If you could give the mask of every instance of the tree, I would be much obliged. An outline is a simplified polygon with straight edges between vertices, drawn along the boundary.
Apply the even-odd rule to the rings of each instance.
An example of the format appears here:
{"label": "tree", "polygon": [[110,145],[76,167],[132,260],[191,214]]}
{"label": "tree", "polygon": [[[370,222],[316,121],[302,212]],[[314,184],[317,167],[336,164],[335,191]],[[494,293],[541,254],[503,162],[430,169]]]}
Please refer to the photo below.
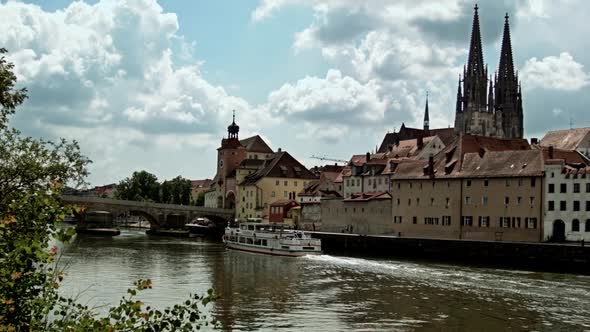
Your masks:
{"label": "tree", "polygon": [[191,195],[192,185],[191,181],[180,176],[178,176],[171,180],[163,182],[161,188],[161,202],[163,203],[176,204],[189,205],[191,200]]}
{"label": "tree", "polygon": [[203,191],[199,192],[195,200],[194,201],[194,205],[197,206],[204,206],[205,197],[205,193],[206,192]]}
{"label": "tree", "polygon": [[117,198],[121,199],[137,201],[145,201],[160,202],[160,185],[155,175],[143,170],[134,172],[131,177],[126,178],[119,183],[117,189]]}
{"label": "tree", "polygon": [[[59,295],[58,289],[64,277],[63,273],[57,269],[56,260],[59,254],[57,246],[49,248],[49,242],[51,238],[66,242],[75,234],[72,228],[56,227],[72,209],[63,205],[60,192],[67,185],[84,186],[90,160],[82,155],[77,143],[62,140],[58,143],[22,136],[18,130],[8,128],[8,118],[26,98],[26,89],[15,90],[16,78],[12,71],[13,65],[2,56],[0,60],[0,279],[0,331],[74,331],[89,330],[98,331],[129,330],[136,331],[183,330],[188,331],[203,324],[203,318],[199,313],[199,304],[206,304],[215,298],[212,291],[203,297],[191,296],[184,303],[162,311],[143,307],[142,303],[134,299],[136,292],[151,288],[150,280],[140,280],[121,301],[119,305],[109,310],[109,316],[99,317],[86,307]],[[6,53],[5,49],[0,49],[0,53]]]}

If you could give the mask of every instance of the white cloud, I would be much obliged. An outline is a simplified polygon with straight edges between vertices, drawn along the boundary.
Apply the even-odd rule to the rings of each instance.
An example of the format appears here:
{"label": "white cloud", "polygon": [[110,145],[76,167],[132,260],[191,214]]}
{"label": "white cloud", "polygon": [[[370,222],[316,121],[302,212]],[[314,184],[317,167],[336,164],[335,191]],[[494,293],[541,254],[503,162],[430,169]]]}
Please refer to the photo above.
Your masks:
{"label": "white cloud", "polygon": [[307,77],[298,81],[294,84],[286,84],[269,95],[267,103],[264,107],[278,116],[285,117],[291,120],[296,119],[314,123],[321,122],[328,124],[335,123],[362,126],[378,123],[384,120],[384,116],[388,103],[379,96],[379,87],[373,82],[361,83],[350,77],[342,75],[340,71],[330,69],[325,78]]}
{"label": "white cloud", "polygon": [[534,57],[526,61],[525,65],[522,71],[522,78],[527,89],[532,89],[536,88],[560,90],[565,91],[574,91],[579,90],[589,84],[590,77],[584,70],[584,66],[576,61],[569,53],[563,52],[558,56],[549,56],[539,60]]}

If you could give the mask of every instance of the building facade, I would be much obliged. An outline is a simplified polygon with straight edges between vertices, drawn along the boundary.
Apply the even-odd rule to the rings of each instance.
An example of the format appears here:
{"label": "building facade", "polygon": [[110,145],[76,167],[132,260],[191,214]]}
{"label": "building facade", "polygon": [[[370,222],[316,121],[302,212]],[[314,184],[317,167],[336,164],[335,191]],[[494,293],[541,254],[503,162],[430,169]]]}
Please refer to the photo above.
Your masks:
{"label": "building facade", "polygon": [[545,194],[546,200],[545,209],[544,232],[544,240],[557,242],[570,241],[590,241],[590,167],[581,164],[569,165],[562,159],[552,159],[546,161],[545,168]]}
{"label": "building facade", "polygon": [[269,159],[264,160],[258,169],[254,170],[248,170],[249,174],[242,178],[237,186],[238,196],[236,207],[236,217],[240,220],[245,220],[249,218],[257,218],[268,219],[268,213],[270,204],[278,200],[298,200],[298,193],[311,181],[316,179],[313,173],[306,168],[288,153],[280,150]]}
{"label": "building facade", "polygon": [[380,193],[365,193],[352,195],[349,199],[335,198],[322,200],[321,207],[322,221],[321,230],[326,232],[351,233],[369,235],[393,235],[393,225],[391,222],[391,194],[382,192]]}
{"label": "building facade", "polygon": [[394,227],[399,236],[500,241],[518,241],[537,242],[542,240],[543,194],[543,160],[542,151],[530,149],[520,141],[509,142],[487,138],[475,145],[471,138],[462,137],[460,141],[444,150],[436,159],[407,161],[398,164],[392,176],[392,211]]}

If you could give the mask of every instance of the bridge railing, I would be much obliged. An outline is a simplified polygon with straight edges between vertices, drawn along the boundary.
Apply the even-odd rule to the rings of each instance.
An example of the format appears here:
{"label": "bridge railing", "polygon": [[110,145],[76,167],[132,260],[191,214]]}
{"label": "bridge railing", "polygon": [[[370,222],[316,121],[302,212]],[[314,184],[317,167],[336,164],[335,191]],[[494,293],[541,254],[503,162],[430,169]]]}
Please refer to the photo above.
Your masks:
{"label": "bridge railing", "polygon": [[202,213],[223,214],[232,215],[236,212],[232,209],[228,209],[212,208],[196,206],[160,203],[125,200],[106,198],[87,196],[63,195],[63,200],[70,203],[91,204],[99,204],[120,205],[129,207],[131,206],[141,208],[150,208],[171,210],[192,211]]}

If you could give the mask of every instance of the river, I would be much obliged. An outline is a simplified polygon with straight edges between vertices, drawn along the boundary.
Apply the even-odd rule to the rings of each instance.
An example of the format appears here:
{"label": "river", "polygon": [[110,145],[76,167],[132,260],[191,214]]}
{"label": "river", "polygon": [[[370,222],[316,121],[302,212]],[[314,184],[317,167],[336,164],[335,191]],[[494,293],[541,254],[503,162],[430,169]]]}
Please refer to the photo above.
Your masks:
{"label": "river", "polygon": [[204,294],[211,287],[222,297],[205,310],[208,315],[220,321],[223,330],[248,331],[339,331],[344,330],[367,331],[425,331],[454,330],[477,331],[535,330],[542,331],[590,331],[590,276],[506,270],[393,260],[377,260],[324,255],[296,258],[267,256],[226,250],[222,244],[200,239],[184,239],[149,237],[141,230],[123,230],[121,235],[113,238],[78,236],[74,242],[64,247],[60,264],[67,276],[60,290],[103,313],[109,305],[115,305],[136,279],[151,278],[155,287],[142,293],[140,298],[148,304],[160,307],[181,303],[190,293]]}

